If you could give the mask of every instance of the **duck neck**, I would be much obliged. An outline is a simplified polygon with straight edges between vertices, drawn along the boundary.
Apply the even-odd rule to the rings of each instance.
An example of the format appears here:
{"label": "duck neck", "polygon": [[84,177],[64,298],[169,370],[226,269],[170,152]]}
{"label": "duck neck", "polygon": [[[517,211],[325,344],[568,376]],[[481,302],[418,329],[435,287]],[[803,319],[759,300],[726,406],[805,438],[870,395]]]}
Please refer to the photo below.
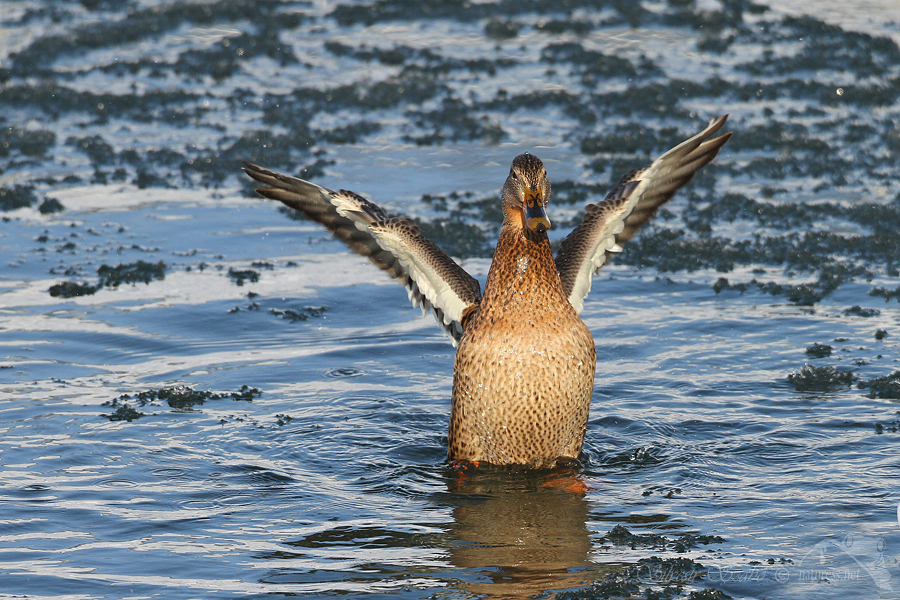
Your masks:
{"label": "duck neck", "polygon": [[534,308],[547,307],[564,297],[559,275],[557,271],[546,232],[537,232],[505,223],[501,231],[497,246],[489,272],[482,303],[482,311],[498,307],[507,309],[512,305],[528,305]]}

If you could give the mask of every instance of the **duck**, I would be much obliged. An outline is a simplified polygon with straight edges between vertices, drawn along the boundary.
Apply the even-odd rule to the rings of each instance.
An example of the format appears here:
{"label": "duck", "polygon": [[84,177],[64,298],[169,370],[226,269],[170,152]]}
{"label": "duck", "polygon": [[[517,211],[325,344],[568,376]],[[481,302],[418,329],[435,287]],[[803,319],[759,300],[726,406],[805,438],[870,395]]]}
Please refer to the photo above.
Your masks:
{"label": "duck", "polygon": [[263,186],[255,190],[262,197],[278,201],[320,224],[348,246],[404,285],[413,304],[431,311],[456,348],[447,449],[448,463],[466,468],[483,465],[545,470],[578,462],[586,432],[596,370],[596,345],[590,330],[580,317],[593,277],[681,187],[714,158],[732,134],[719,134],[729,115],[711,120],[706,128],[639,169],[626,173],[601,202],[586,205],[580,223],[565,237],[554,256],[548,236],[551,186],[546,168],[538,157],[528,152],[516,155],[500,192],[503,221],[483,292],[478,281],[424,234],[411,218],[393,217],[369,200],[347,189],[334,190],[248,162],[243,164],[245,173]]}

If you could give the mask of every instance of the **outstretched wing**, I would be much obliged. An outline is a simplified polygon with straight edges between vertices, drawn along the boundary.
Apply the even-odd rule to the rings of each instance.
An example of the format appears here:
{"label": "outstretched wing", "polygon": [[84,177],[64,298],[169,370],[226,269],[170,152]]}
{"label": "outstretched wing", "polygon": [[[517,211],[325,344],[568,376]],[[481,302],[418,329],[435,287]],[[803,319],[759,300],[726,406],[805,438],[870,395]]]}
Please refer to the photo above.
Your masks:
{"label": "outstretched wing", "polygon": [[581,223],[565,238],[558,251],[555,260],[564,291],[578,314],[582,311],[584,298],[590,290],[592,277],[607,260],[609,255],[621,251],[621,244],[632,238],[640,227],[656,214],[658,208],[672,197],[677,190],[690,181],[697,171],[710,162],[733,134],[728,133],[712,139],[708,139],[723,127],[728,114],[710,122],[706,129],[662,155],[645,168],[630,172],[617,184],[601,203],[588,205]]}
{"label": "outstretched wing", "polygon": [[481,302],[480,284],[434,243],[422,235],[414,222],[409,219],[390,218],[381,208],[353,192],[342,190],[335,192],[315,184],[249,163],[244,163],[246,174],[266,186],[255,190],[264,197],[277,200],[324,226],[356,252],[367,257],[376,265],[404,284],[414,305],[433,310],[439,324],[453,338],[454,346],[462,336],[464,318]]}

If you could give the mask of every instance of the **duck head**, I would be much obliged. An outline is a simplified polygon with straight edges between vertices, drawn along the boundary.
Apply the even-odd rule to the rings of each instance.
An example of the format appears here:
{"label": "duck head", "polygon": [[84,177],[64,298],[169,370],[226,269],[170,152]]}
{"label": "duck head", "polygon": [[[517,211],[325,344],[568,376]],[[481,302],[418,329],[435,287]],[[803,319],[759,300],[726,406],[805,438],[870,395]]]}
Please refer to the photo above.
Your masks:
{"label": "duck head", "polygon": [[546,212],[550,194],[550,185],[546,170],[540,159],[530,153],[523,153],[513,159],[511,169],[501,192],[502,205],[506,222],[517,224],[536,232],[542,233],[551,228],[551,224]]}

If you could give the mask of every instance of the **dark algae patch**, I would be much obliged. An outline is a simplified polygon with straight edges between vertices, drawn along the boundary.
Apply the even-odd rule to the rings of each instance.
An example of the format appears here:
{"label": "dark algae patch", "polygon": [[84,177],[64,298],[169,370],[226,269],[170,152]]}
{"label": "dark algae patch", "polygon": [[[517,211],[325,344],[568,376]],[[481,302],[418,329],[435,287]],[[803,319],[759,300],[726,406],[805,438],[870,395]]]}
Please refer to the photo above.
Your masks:
{"label": "dark algae patch", "polygon": [[146,8],[133,8],[122,20],[100,20],[76,27],[63,33],[40,37],[31,45],[13,55],[9,74],[16,76],[47,74],[47,65],[52,65],[56,58],[64,55],[81,54],[91,50],[108,46],[134,43],[157,36],[183,26],[207,26],[239,20],[247,20],[263,25],[279,25],[283,28],[295,27],[300,21],[299,15],[286,15],[276,11],[282,3],[270,0],[262,0],[249,4],[236,0],[227,0],[184,4],[177,2],[161,4]]}
{"label": "dark algae patch", "polygon": [[880,315],[880,311],[878,309],[868,308],[864,308],[858,305],[854,305],[849,308],[844,310],[842,314],[849,316],[857,316],[867,318],[876,316]]}
{"label": "dark algae patch", "polygon": [[818,367],[806,364],[798,371],[788,375],[787,380],[797,391],[806,392],[828,392],[850,387],[858,378],[849,370],[839,370],[831,366]]}
{"label": "dark algae patch", "polygon": [[0,211],[9,211],[32,206],[38,199],[33,186],[16,184],[12,186],[6,186],[0,187]]}
{"label": "dark algae patch", "polygon": [[[700,587],[699,582],[707,575],[707,567],[691,558],[649,556],[607,574],[587,587],[558,594],[555,598],[571,600],[584,600],[606,598],[641,599],[650,598],[664,600],[704,598],[729,598],[718,589]],[[599,540],[601,546],[627,547],[633,550],[644,549],[682,553],[702,546],[725,543],[723,537],[688,533],[682,533],[674,537],[658,534],[635,534],[623,525],[617,525]]]}
{"label": "dark algae patch", "polygon": [[277,309],[273,308],[269,310],[270,313],[282,319],[284,319],[292,323],[300,322],[304,322],[311,318],[316,318],[321,316],[327,309],[327,307],[305,307],[299,310],[291,309]]}
{"label": "dark algae patch", "polygon": [[[839,284],[851,279],[838,278],[834,280],[822,277],[816,282],[791,285],[786,285],[773,282],[761,282],[755,278],[745,283],[730,284],[728,279],[720,277],[712,287],[716,294],[726,290],[742,292],[754,288],[773,296],[783,296],[791,303],[801,306],[811,306],[817,303],[827,295],[835,290]],[[734,267],[732,262],[726,266],[717,268],[717,270],[726,270]]]}
{"label": "dark algae patch", "polygon": [[228,275],[237,286],[243,286],[245,282],[257,283],[259,280],[260,275],[258,271],[251,269],[239,269],[229,268]]}
{"label": "dark algae patch", "polygon": [[869,295],[873,297],[880,297],[884,298],[885,302],[889,302],[892,299],[896,299],[900,303],[900,285],[896,289],[890,290],[884,287],[878,287],[874,288],[870,291]]}
{"label": "dark algae patch", "polygon": [[116,407],[115,413],[102,415],[106,417],[111,421],[124,421],[131,422],[147,415],[146,413],[140,412],[135,409],[126,403],[122,403]]}
{"label": "dark algae patch", "polygon": [[48,291],[52,297],[70,298],[75,297],[95,294],[99,287],[88,283],[68,282],[64,282],[50,287]]}
{"label": "dark algae patch", "polygon": [[95,294],[100,289],[104,287],[111,288],[116,288],[123,284],[132,284],[143,283],[148,284],[155,280],[161,280],[165,278],[166,264],[162,261],[154,263],[139,260],[133,263],[121,264],[116,266],[102,265],[96,270],[100,281],[95,285],[70,281],[53,285],[48,290],[51,296],[55,297],[68,298]]}
{"label": "dark algae patch", "polygon": [[[232,314],[243,312],[259,312],[264,311],[279,318],[287,321],[291,323],[298,323],[307,321],[312,318],[317,318],[322,316],[329,308],[326,306],[306,306],[299,308],[277,308],[273,307],[265,309],[262,301],[252,301],[248,304],[244,308],[237,306],[227,311]],[[251,300],[258,295],[251,292],[248,296]]]}
{"label": "dark algae patch", "polygon": [[40,130],[28,130],[14,126],[0,128],[0,158],[7,158],[16,154],[26,157],[42,157],[56,144],[56,136],[52,131]]}
{"label": "dark algae patch", "polygon": [[817,343],[814,343],[813,345],[806,348],[806,355],[812,358],[822,358],[827,357],[832,355],[833,347],[829,345]]}
{"label": "dark algae patch", "polygon": [[122,284],[132,284],[143,283],[148,284],[155,280],[161,280],[165,278],[166,266],[162,260],[154,263],[139,260],[133,263],[121,264],[114,267],[103,265],[98,268],[99,286],[116,287]]}
{"label": "dark algae patch", "polygon": [[38,209],[41,214],[51,214],[61,212],[64,210],[64,207],[60,201],[54,198],[47,198],[39,205]]}
{"label": "dark algae patch", "polygon": [[164,402],[171,408],[180,411],[188,411],[209,401],[228,399],[239,401],[251,401],[262,394],[261,390],[245,385],[235,392],[225,393],[217,393],[206,390],[196,390],[187,386],[180,385],[141,392],[134,394],[124,394],[102,405],[117,409],[114,413],[102,415],[113,421],[126,420],[130,422],[147,415],[136,410],[132,405],[140,407],[157,406]]}
{"label": "dark algae patch", "polygon": [[724,600],[731,597],[715,588],[699,588],[698,582],[703,579],[707,571],[703,564],[687,558],[664,558],[654,556],[640,559],[635,564],[626,566],[603,577],[586,588],[561,593],[554,597],[561,600],[586,600],[618,598],[626,599],[689,600]]}
{"label": "dark algae patch", "polygon": [[869,390],[868,394],[870,398],[895,399],[900,399],[900,369],[888,375],[860,382],[859,388]]}
{"label": "dark algae patch", "polygon": [[[786,380],[799,392],[830,392],[849,388],[857,381],[859,389],[868,390],[868,398],[893,399],[900,399],[900,371],[895,371],[888,375],[867,379],[862,379],[849,370],[838,369],[831,366],[818,367],[807,364],[798,371],[788,375]],[[861,361],[856,364],[864,365],[866,361]]]}
{"label": "dark algae patch", "polygon": [[650,548],[658,550],[669,550],[681,553],[694,549],[701,545],[717,544],[726,542],[722,537],[687,533],[682,533],[673,538],[658,534],[635,534],[628,530],[625,526],[617,525],[603,537],[600,541],[617,546],[625,546],[632,549],[643,548]]}

